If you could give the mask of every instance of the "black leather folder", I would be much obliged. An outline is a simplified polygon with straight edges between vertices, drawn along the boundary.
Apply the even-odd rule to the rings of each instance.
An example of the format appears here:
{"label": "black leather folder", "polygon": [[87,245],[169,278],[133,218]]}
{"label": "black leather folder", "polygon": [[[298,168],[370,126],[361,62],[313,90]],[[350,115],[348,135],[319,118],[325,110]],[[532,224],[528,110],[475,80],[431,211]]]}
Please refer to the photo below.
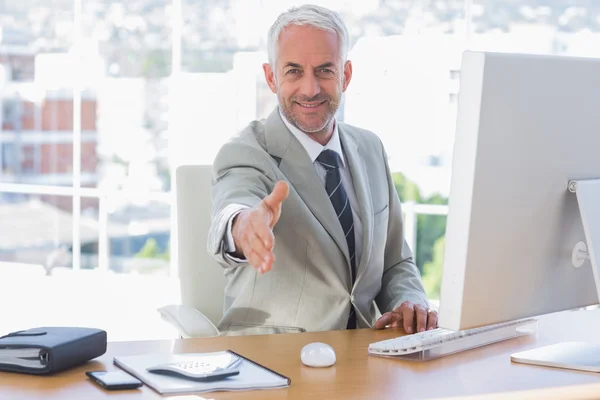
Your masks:
{"label": "black leather folder", "polygon": [[107,346],[107,335],[105,331],[100,329],[76,327],[42,327],[14,332],[4,336],[0,337],[0,371],[13,372],[40,375],[46,375],[65,370],[82,364],[105,353]]}

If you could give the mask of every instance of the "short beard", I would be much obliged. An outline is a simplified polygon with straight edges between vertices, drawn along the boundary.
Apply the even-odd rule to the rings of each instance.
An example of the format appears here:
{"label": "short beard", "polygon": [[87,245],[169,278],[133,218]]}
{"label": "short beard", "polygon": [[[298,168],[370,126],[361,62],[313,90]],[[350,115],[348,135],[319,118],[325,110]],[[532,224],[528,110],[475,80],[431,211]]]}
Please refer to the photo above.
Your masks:
{"label": "short beard", "polygon": [[[298,119],[293,110],[293,103],[299,99],[291,98],[288,103],[278,94],[279,105],[288,121],[294,126],[303,132],[312,135],[327,131],[331,126],[336,113],[339,107],[339,101],[329,96],[326,98],[320,98],[321,101],[327,101],[328,111],[326,118],[320,126],[314,127],[308,127],[303,125],[299,118]],[[315,100],[311,99],[300,99],[303,101],[309,102]]]}

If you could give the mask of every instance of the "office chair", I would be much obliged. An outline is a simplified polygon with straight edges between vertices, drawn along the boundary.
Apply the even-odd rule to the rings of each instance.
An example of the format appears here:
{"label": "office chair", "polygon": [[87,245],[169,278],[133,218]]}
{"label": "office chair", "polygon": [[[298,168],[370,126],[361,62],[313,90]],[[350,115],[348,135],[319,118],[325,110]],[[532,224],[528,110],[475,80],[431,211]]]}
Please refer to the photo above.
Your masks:
{"label": "office chair", "polygon": [[175,183],[177,211],[178,261],[181,296],[181,305],[168,305],[158,309],[163,319],[172,324],[183,338],[217,336],[221,334],[216,327],[223,315],[224,291],[227,282],[222,268],[209,254],[207,248],[207,237],[211,221],[212,197],[212,165],[185,165],[177,168]]}

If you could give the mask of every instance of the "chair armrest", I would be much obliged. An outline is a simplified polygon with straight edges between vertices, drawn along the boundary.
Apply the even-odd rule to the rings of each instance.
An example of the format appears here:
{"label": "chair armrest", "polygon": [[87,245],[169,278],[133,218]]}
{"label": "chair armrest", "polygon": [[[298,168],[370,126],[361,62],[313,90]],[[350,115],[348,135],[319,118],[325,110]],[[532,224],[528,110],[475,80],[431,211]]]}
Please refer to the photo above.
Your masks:
{"label": "chair armrest", "polygon": [[210,320],[198,310],[192,307],[184,305],[168,305],[159,308],[158,311],[163,319],[175,327],[183,338],[219,336],[220,332]]}

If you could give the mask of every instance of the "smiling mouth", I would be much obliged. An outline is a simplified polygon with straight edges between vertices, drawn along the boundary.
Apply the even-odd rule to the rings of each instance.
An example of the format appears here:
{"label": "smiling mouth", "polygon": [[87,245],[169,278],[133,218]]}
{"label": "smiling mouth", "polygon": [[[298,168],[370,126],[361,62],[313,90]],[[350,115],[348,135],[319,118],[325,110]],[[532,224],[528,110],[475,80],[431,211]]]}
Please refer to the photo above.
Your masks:
{"label": "smiling mouth", "polygon": [[295,103],[301,106],[301,107],[308,108],[316,108],[324,104],[325,102],[324,100],[323,102],[317,103],[305,103],[297,102]]}

